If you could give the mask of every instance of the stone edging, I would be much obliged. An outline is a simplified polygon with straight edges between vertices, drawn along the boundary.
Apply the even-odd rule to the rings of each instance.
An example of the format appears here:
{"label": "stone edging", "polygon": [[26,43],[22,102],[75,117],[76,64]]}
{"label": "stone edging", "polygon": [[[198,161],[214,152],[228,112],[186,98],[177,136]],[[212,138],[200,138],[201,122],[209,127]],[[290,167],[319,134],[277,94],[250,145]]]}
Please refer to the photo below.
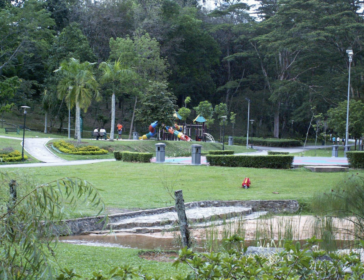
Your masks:
{"label": "stone edging", "polygon": [[[296,213],[299,209],[299,203],[295,200],[260,200],[240,201],[236,200],[234,201],[204,201],[185,203],[186,209],[192,208],[233,206],[250,207],[253,212],[260,211],[267,211],[271,213]],[[96,217],[90,217],[66,220],[56,228],[57,232],[63,235],[74,235],[92,231],[104,229],[106,225],[104,220],[104,216],[100,216]],[[159,214],[167,212],[175,212],[175,206],[145,210],[143,210],[125,213],[109,215],[108,218],[108,222],[113,223],[120,220],[140,216],[146,216],[155,214]]]}

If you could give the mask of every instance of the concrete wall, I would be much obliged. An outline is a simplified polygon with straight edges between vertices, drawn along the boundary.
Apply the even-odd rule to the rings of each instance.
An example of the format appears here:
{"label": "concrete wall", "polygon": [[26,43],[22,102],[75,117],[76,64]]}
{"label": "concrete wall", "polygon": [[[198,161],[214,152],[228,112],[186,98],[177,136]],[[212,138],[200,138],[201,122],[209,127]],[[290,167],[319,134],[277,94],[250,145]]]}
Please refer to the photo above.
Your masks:
{"label": "concrete wall", "polygon": [[[169,212],[175,212],[175,206],[167,207],[148,210],[143,210],[125,213],[109,215],[107,218],[101,217],[91,217],[67,220],[64,221],[64,223],[59,225],[55,230],[58,234],[65,235],[87,234],[91,231],[102,230],[108,222],[113,223],[125,219],[140,216],[145,216]],[[234,206],[251,207],[253,211],[267,211],[273,213],[296,213],[299,209],[299,203],[295,200],[253,200],[249,201],[205,201],[186,203],[185,205],[185,209],[203,207],[213,207]]]}

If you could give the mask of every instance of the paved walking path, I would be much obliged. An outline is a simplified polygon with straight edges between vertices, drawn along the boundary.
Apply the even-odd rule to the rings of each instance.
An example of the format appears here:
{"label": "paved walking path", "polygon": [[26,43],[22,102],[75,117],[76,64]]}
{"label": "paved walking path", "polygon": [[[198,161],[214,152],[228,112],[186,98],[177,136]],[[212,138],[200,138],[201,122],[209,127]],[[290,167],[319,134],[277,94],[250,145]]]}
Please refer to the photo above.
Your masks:
{"label": "paved walking path", "polygon": [[[81,165],[88,164],[111,161],[115,161],[115,159],[84,160],[68,161],[60,158],[46,148],[46,143],[52,139],[49,138],[25,138],[25,150],[32,156],[43,163],[20,164],[0,165],[0,168],[12,168],[31,167],[54,166]],[[302,157],[294,156],[293,166],[314,165],[348,166],[347,158],[341,157]],[[292,148],[277,148],[253,146],[258,151],[249,153],[241,153],[236,155],[250,155],[254,156],[263,155],[267,155],[268,150],[296,153],[302,152],[307,150],[333,147],[331,146],[311,146]],[[174,164],[191,165],[191,157],[166,157],[165,163]],[[206,156],[201,156],[201,164],[206,166]],[[0,138],[4,138],[17,140],[21,140],[21,138],[10,137],[6,136],[0,136]],[[157,161],[153,157],[152,162]]]}

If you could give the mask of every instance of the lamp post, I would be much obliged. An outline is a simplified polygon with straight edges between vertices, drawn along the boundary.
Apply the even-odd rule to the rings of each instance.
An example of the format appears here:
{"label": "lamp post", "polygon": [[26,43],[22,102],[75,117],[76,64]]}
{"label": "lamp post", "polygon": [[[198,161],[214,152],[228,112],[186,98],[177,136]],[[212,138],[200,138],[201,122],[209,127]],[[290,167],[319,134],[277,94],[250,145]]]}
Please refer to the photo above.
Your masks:
{"label": "lamp post", "polygon": [[248,150],[249,147],[249,126],[250,110],[250,99],[246,98],[245,98],[248,102],[248,111],[247,126],[247,135],[246,146]]}
{"label": "lamp post", "polygon": [[346,51],[347,55],[348,53],[349,62],[348,81],[348,86],[347,105],[347,109],[346,126],[345,145],[345,157],[348,150],[348,146],[349,128],[349,109],[350,91],[350,77],[351,65],[353,54],[353,52],[351,48],[348,48]]}
{"label": "lamp post", "polygon": [[23,131],[23,135],[22,150],[22,161],[24,161],[24,154],[25,138],[25,131],[26,117],[27,111],[25,111],[31,107],[28,106],[22,106],[20,107],[24,109],[24,118]]}
{"label": "lamp post", "polygon": [[252,137],[251,144],[251,148],[253,148],[253,125],[254,121],[252,118],[250,121],[252,127],[251,131],[252,129]]}
{"label": "lamp post", "polygon": [[222,144],[223,142],[222,150],[224,150],[224,143],[225,129],[225,122],[227,118],[227,116],[221,116],[221,118],[223,121],[223,135]]}

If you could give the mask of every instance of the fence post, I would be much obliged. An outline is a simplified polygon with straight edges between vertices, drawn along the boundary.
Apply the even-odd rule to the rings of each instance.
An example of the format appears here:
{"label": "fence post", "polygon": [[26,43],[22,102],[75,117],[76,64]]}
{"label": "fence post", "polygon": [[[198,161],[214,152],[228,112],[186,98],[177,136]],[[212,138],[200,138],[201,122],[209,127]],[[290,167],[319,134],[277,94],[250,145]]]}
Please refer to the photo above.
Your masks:
{"label": "fence post", "polygon": [[188,227],[188,223],[186,214],[185,209],[184,201],[183,197],[182,190],[177,190],[179,191],[175,191],[175,206],[178,217],[180,228],[182,243],[183,247],[190,247],[190,233]]}

